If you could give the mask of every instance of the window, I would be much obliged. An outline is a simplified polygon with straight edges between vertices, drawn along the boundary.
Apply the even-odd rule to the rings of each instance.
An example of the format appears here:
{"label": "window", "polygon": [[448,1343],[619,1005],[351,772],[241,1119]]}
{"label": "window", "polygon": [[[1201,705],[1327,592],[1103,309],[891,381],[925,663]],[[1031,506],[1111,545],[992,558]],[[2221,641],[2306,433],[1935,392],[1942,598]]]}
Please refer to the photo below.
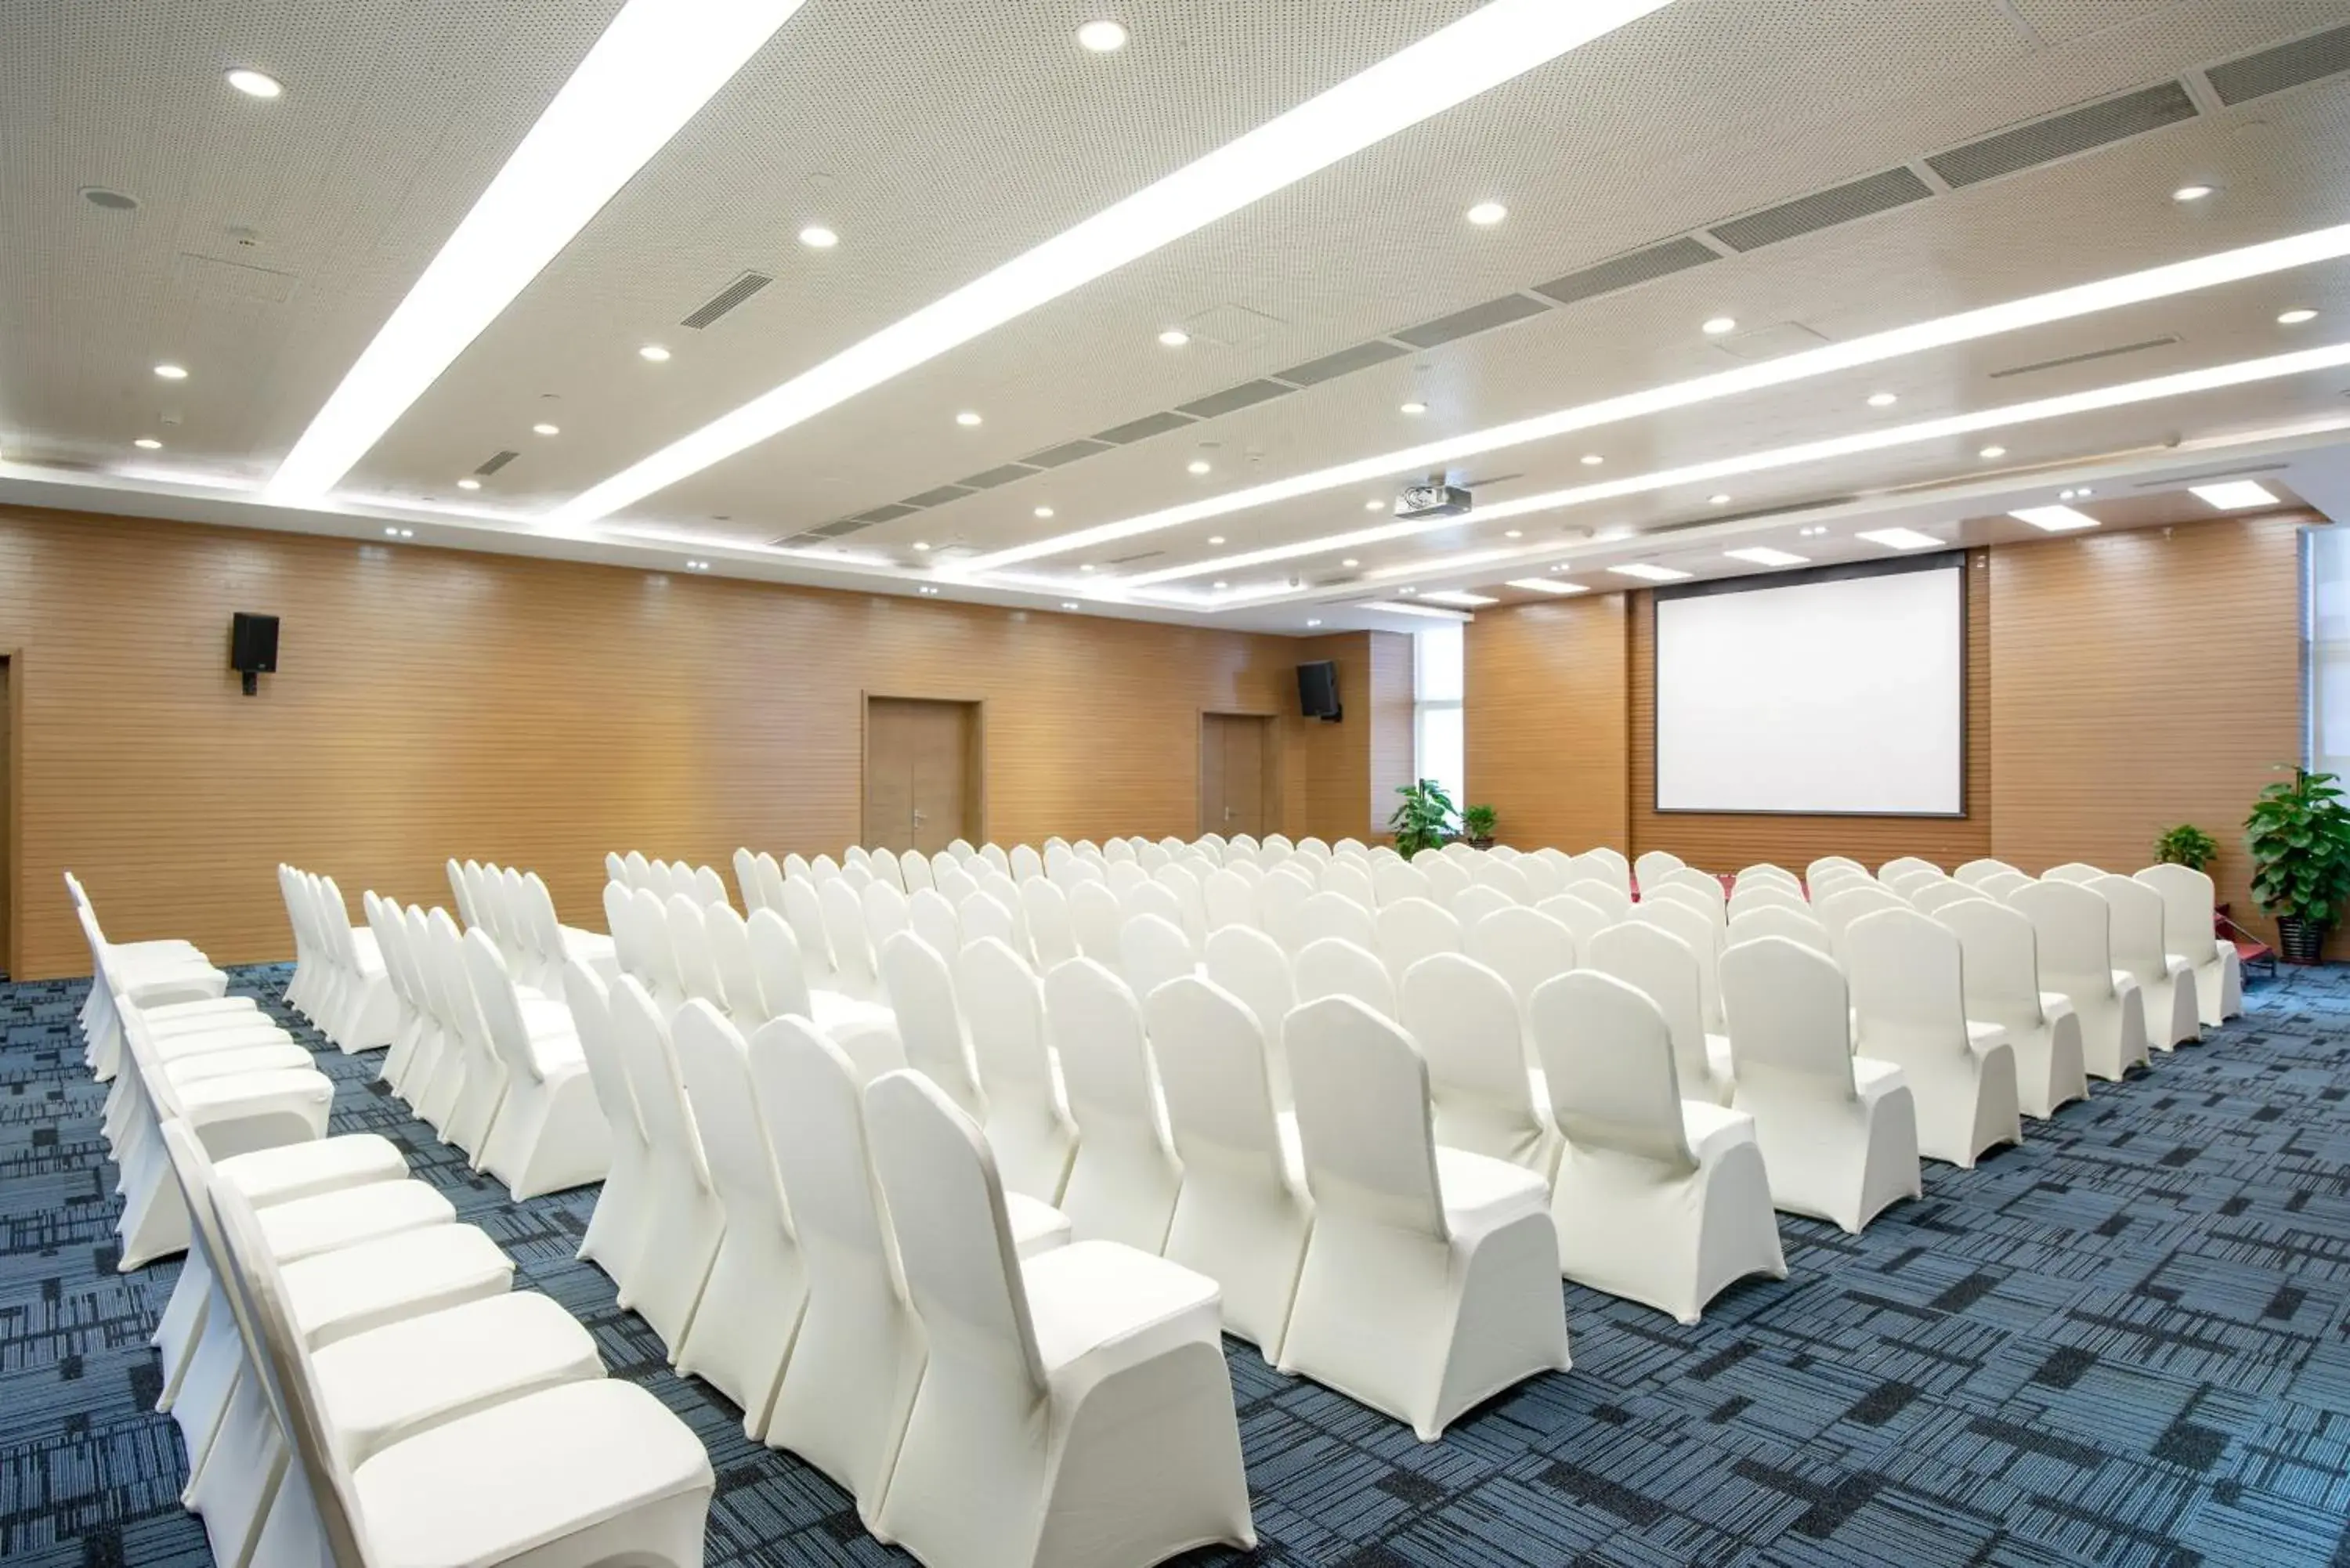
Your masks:
{"label": "window", "polygon": [[1417,777],[1439,781],[1456,805],[1465,805],[1464,659],[1462,628],[1457,624],[1415,632],[1415,763]]}
{"label": "window", "polygon": [[2314,527],[2303,531],[2304,607],[2306,731],[2304,748],[2310,768],[2350,776],[2350,534]]}

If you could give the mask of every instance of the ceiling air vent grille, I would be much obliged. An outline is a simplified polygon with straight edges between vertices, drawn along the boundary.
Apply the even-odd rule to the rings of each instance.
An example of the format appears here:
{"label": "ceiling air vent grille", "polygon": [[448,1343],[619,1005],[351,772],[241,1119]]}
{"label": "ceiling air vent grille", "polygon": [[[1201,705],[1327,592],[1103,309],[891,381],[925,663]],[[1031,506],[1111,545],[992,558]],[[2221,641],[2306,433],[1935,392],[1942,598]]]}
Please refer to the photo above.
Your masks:
{"label": "ceiling air vent grille", "polygon": [[774,282],[774,276],[747,269],[691,313],[682,318],[681,326],[698,330],[705,328]]}
{"label": "ceiling air vent grille", "polygon": [[2120,97],[2079,108],[1972,142],[1925,160],[1937,175],[1956,189],[2036,166],[2195,117],[2197,111],[2183,87],[2174,79]]}
{"label": "ceiling air vent grille", "polygon": [[1029,466],[1039,469],[1055,468],[1088,456],[1114,449],[1108,442],[1089,438],[1081,438],[1030,455],[1021,461]]}
{"label": "ceiling air vent grille", "polygon": [[1564,306],[1640,284],[1721,258],[1716,252],[1694,238],[1681,237],[1623,254],[1535,286],[1534,291]]}
{"label": "ceiling air vent grille", "polygon": [[1933,193],[1930,187],[1907,167],[1898,167],[1711,227],[1711,233],[1730,247],[1742,253],[1925,199]]}
{"label": "ceiling air vent grille", "polygon": [[956,483],[973,490],[992,488],[1034,473],[1039,471],[1021,462],[1010,462],[965,478]]}
{"label": "ceiling air vent grille", "polygon": [[1275,381],[1262,379],[1247,382],[1179,406],[1180,412],[1201,420],[1211,419],[1290,393],[1296,389]]}
{"label": "ceiling air vent grille", "polygon": [[2175,345],[2180,340],[2174,335],[2166,335],[2158,337],[2089,350],[2071,355],[1994,370],[1988,372],[1989,379],[2002,379],[2073,366]]}
{"label": "ceiling air vent grille", "polygon": [[1513,293],[1391,334],[1397,339],[1419,348],[1429,348],[1545,312],[1551,307],[1546,302],[1521,294]]}
{"label": "ceiling air vent grille", "polygon": [[484,477],[494,475],[519,456],[518,451],[506,450],[498,452],[480,465],[474,472],[476,475]]}
{"label": "ceiling air vent grille", "polygon": [[858,520],[868,524],[876,524],[889,522],[914,514],[919,508],[900,503],[892,503],[856,514]]}
{"label": "ceiling air vent grille", "polygon": [[948,483],[907,498],[905,504],[917,508],[931,507],[973,493],[972,490],[962,484]]}
{"label": "ceiling air vent grille", "polygon": [[2350,26],[2345,26],[2251,55],[2210,69],[2205,75],[2221,102],[2230,106],[2350,69]]}
{"label": "ceiling air vent grille", "polygon": [[1180,413],[1161,411],[1095,433],[1092,441],[1117,445],[1122,445],[1160,435],[1183,427],[1194,421]]}
{"label": "ceiling air vent grille", "polygon": [[1381,339],[1373,339],[1291,368],[1272,372],[1274,378],[1299,387],[1311,387],[1409,353],[1403,346]]}

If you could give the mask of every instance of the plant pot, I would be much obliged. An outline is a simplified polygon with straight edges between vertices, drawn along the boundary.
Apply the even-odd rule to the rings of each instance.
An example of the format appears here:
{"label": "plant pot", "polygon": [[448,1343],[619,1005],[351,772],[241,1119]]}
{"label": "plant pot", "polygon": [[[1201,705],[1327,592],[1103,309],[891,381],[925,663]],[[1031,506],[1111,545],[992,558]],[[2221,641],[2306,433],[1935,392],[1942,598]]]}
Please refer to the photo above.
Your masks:
{"label": "plant pot", "polygon": [[1471,837],[1464,840],[1471,848],[1482,851],[1491,849],[1496,842],[1491,836],[1480,837]]}
{"label": "plant pot", "polygon": [[2319,963],[2328,928],[2295,917],[2284,916],[2278,919],[2280,955],[2284,962],[2299,965],[2312,965]]}

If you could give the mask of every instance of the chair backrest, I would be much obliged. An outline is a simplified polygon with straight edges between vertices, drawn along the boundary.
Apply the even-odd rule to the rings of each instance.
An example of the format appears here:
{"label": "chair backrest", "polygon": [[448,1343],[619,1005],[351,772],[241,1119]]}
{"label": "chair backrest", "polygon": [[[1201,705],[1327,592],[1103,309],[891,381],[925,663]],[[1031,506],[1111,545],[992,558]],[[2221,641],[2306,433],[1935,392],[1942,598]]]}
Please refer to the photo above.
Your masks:
{"label": "chair backrest", "polygon": [[1401,978],[1399,989],[1399,1020],[1424,1058],[1430,1087],[1436,1139],[1439,1144],[1506,1160],[1550,1177],[1555,1144],[1543,1109],[1535,1102],[1529,1070],[1533,1059],[1517,998],[1503,977],[1462,953],[1440,952],[1419,961]]}
{"label": "chair backrest", "polygon": [[1333,937],[1311,941],[1299,950],[1293,962],[1293,981],[1299,1004],[1333,995],[1350,996],[1383,1016],[1394,1018],[1397,1009],[1394,981],[1382,962],[1368,950],[1346,940]]}
{"label": "chair backrest", "polygon": [[1461,952],[1464,942],[1461,921],[1426,898],[1403,898],[1382,905],[1375,918],[1378,953],[1397,979],[1419,960],[1438,952]]}
{"label": "chair backrest", "polygon": [[1908,1064],[1964,1054],[1968,1049],[1960,945],[1954,930],[1904,906],[1861,915],[1846,930],[1846,957],[1850,978],[1858,1054]]}
{"label": "chair backrest", "polygon": [[1755,905],[1731,916],[1726,929],[1725,957],[1728,947],[1768,936],[1784,939],[1810,948],[1834,961],[1835,956],[1832,939],[1826,928],[1811,914],[1806,906]]}
{"label": "chair backrest", "polygon": [[970,1115],[983,1122],[987,1112],[952,977],[945,958],[910,931],[899,931],[884,941],[879,953],[880,979],[897,1020],[899,1034],[908,1065],[931,1078]]}
{"label": "chair backrest", "polygon": [[967,839],[958,836],[951,842],[944,852],[951,857],[959,863],[972,858],[976,853],[975,847]]}
{"label": "chair backrest", "polygon": [[1122,1121],[1154,1125],[1158,1114],[1155,1073],[1139,1005],[1129,988],[1107,967],[1083,956],[1055,968],[1043,981],[1046,1031],[1060,1063],[1071,1112],[1084,1140],[1090,1119],[1105,1115]]}
{"label": "chair backrest", "polygon": [[1257,1017],[1242,1001],[1208,980],[1185,975],[1159,987],[1144,1002],[1145,1022],[1159,1072],[1173,1145],[1187,1165],[1240,1166],[1268,1180],[1283,1180],[1284,1163],[1276,1116],[1281,1104],[1274,1088],[1270,1057]]}
{"label": "chair backrest", "polygon": [[1075,939],[1081,955],[1105,964],[1115,965],[1121,961],[1120,939],[1126,917],[1117,894],[1104,882],[1080,882],[1068,892]]}
{"label": "chair backrest", "polygon": [[1667,898],[1644,898],[1635,909],[1633,921],[1653,925],[1676,934],[1687,946],[1697,961],[1703,1021],[1708,1031],[1720,1032],[1721,1016],[1719,983],[1719,958],[1725,928],[1692,906]]}
{"label": "chair backrest", "polygon": [[[1294,874],[1284,865],[1268,875],[1258,891],[1259,923],[1285,950],[1293,953],[1311,938],[1305,933],[1304,916],[1305,903],[1319,896],[1310,875]],[[1343,905],[1346,901],[1334,897],[1334,901]]]}
{"label": "chair backrest", "polygon": [[1407,862],[1399,860],[1379,864],[1371,874],[1377,903],[1383,909],[1404,899],[1414,898],[1435,901],[1434,886],[1425,871]]}
{"label": "chair backrest", "polygon": [[869,940],[877,952],[889,937],[910,928],[910,916],[906,897],[899,888],[878,877],[860,890],[860,904]]}
{"label": "chair backrest", "polygon": [[695,1179],[706,1190],[711,1179],[702,1147],[688,1112],[669,1030],[648,992],[631,976],[622,975],[608,990],[610,1033],[631,1086],[649,1145],[686,1162]]}
{"label": "chair backrest", "polygon": [[2042,874],[2042,879],[2086,884],[2107,873],[2101,868],[2080,862],[2068,862],[2049,868]]}
{"label": "chair backrest", "polygon": [[1816,1084],[1846,1101],[1857,1097],[1853,1070],[1849,995],[1841,970],[1823,950],[1781,936],[1763,935],[1737,944],[1722,954],[1721,979],[1727,1028],[1736,1077],[1743,1089],[1751,1079],[1760,1086],[1777,1086],[1790,1079]]}
{"label": "chair backrest", "polygon": [[1527,891],[1525,902],[1531,905],[1562,891],[1567,880],[1567,867],[1564,855],[1554,858],[1540,852],[1520,855],[1509,863],[1524,882]]}
{"label": "chair backrest", "polygon": [[1762,862],[1744,867],[1735,875],[1731,893],[1752,887],[1777,886],[1796,893],[1800,898],[1802,883],[1796,874],[1773,863]]}
{"label": "chair backrest", "polygon": [[1180,900],[1171,889],[1147,876],[1133,882],[1118,891],[1118,901],[1123,917],[1129,919],[1143,913],[1154,915],[1180,929],[1183,925],[1184,916]]}
{"label": "chair backrest", "polygon": [[1170,980],[1193,973],[1197,962],[1190,940],[1179,925],[1159,915],[1147,913],[1130,917],[1121,929],[1119,969],[1137,998],[1146,998],[1159,985]]}
{"label": "chair backrest", "polygon": [[619,853],[608,851],[604,857],[608,882],[626,882],[629,873],[626,862]]}
{"label": "chair backrest", "polygon": [[926,888],[909,896],[907,901],[908,928],[941,954],[954,954],[962,945],[962,929],[955,908],[934,888]]}
{"label": "chair backrest", "polygon": [[1011,863],[1007,852],[996,843],[991,841],[980,846],[976,857],[996,871],[1009,877],[1011,873]]}
{"label": "chair backrest", "polygon": [[1463,948],[1467,955],[1503,978],[1523,1012],[1537,986],[1578,966],[1580,948],[1572,930],[1565,923],[1538,909],[1513,908],[1492,913],[1466,932]]}
{"label": "chair backrest", "polygon": [[2033,885],[2037,879],[2017,871],[1999,871],[1983,877],[1973,885],[1978,890],[1991,898],[2003,901],[2009,900],[2016,888]]}
{"label": "chair backrest", "polygon": [[1068,896],[1061,887],[1044,877],[1034,877],[1021,882],[1019,891],[1037,967],[1041,971],[1076,956],[1079,950]]}
{"label": "chair backrest", "polygon": [[963,946],[953,963],[956,991],[961,1002],[981,1086],[990,1096],[1009,1093],[1023,1100],[1047,1098],[1052,1095],[1052,1067],[1045,1041],[1042,987],[1035,972],[1005,941],[985,936]]}
{"label": "chair backrest", "polygon": [[667,896],[650,888],[640,888],[630,895],[647,972],[641,976],[648,987],[669,1000],[671,993],[683,995],[684,984],[674,938],[670,928],[671,907]]}
{"label": "chair backrest", "polygon": [[1897,877],[1914,871],[1929,871],[1939,877],[1943,874],[1940,867],[1930,861],[1914,856],[1902,856],[1887,860],[1879,867],[1877,874],[1880,879],[1889,883]]}
{"label": "chair backrest", "polygon": [[[1695,894],[1718,909],[1725,904],[1727,894],[1720,878],[1713,874],[1684,866],[1669,869],[1656,880],[1652,889],[1659,895],[1669,888],[1681,888]],[[1644,898],[1651,895],[1651,886],[1644,883],[1641,895]]]}
{"label": "chair backrest", "polygon": [[1513,905],[1531,905],[1534,897],[1532,887],[1523,874],[1513,864],[1489,853],[1481,855],[1468,864],[1471,886],[1487,889],[1502,896]]}
{"label": "chair backrest", "polygon": [[1962,884],[1974,885],[2001,872],[2015,872],[2017,868],[2002,861],[1987,857],[1970,860],[1958,866],[1952,873],[1953,879]]}
{"label": "chair backrest", "polygon": [[1367,905],[1347,896],[1325,889],[1309,896],[1297,909],[1295,951],[1317,940],[1335,938],[1353,943],[1367,951],[1376,951],[1378,944],[1376,924]]}
{"label": "chair backrest", "polygon": [[[1542,900],[1536,907],[1537,910],[1566,927],[1575,939],[1578,954],[1586,951],[1589,940],[1599,931],[1628,916],[1629,906],[1627,902],[1624,915],[1613,915],[1571,890]],[[1604,886],[1586,882],[1582,886],[1587,888],[1596,887],[1605,891]]]}
{"label": "chair backrest", "polygon": [[[901,893],[907,891],[902,871],[900,857],[890,848],[884,846],[872,851],[869,862],[877,879]],[[909,855],[916,855],[920,852],[909,849]]]}
{"label": "chair backrest", "polygon": [[[986,936],[1016,950],[1023,945],[1014,911],[1006,906],[1001,894],[990,886],[970,894],[955,909],[961,942],[964,945]],[[942,950],[942,956],[951,956],[953,950]]]}
{"label": "chair backrest", "polygon": [[1712,1078],[1707,1054],[1703,985],[1698,955],[1682,937],[1658,924],[1634,920],[1602,930],[1588,945],[1584,957],[1586,967],[1627,982],[1648,995],[1668,1024],[1681,1079],[1700,1095]]}
{"label": "chair backrest", "polygon": [[1839,954],[1844,954],[1846,932],[1856,919],[1871,913],[1892,909],[1909,910],[1909,906],[1898,895],[1880,886],[1870,884],[1845,888],[1812,903],[1814,916],[1826,928]]}
{"label": "chair backrest", "polygon": [[1204,938],[1207,928],[1207,916],[1202,883],[1202,872],[1195,868],[1204,863],[1194,860],[1190,863],[1171,863],[1153,872],[1153,880],[1174,896],[1178,909],[1178,922],[1195,945]]}
{"label": "chair backrest", "polygon": [[781,874],[787,877],[794,876],[813,878],[812,866],[807,858],[795,851],[787,851],[781,858],[779,868]]}
{"label": "chair backrest", "polygon": [[2117,967],[2111,941],[2111,910],[2107,901],[2085,886],[2064,881],[2033,880],[2005,895],[2007,905],[2028,919],[2033,927],[2042,982],[2051,990],[2076,996],[2106,997],[2115,994],[2113,971]]}
{"label": "chair backrest", "polygon": [[749,961],[754,972],[764,1011],[768,1018],[794,1015],[813,1020],[813,1005],[801,948],[795,929],[772,908],[754,912],[744,925]]}
{"label": "chair backrest", "polygon": [[1234,925],[1255,925],[1257,885],[1229,866],[1217,870],[1203,880],[1202,897],[1208,931],[1212,931]]}
{"label": "chair backrest", "polygon": [[966,1379],[975,1365],[1015,1378],[1041,1405],[1045,1377],[994,1161],[976,1122],[920,1074],[900,1070],[882,1075],[865,1089],[866,1115],[872,1159],[895,1236],[908,1301],[921,1322],[934,1358],[960,1366]]}
{"label": "chair backrest", "polygon": [[910,849],[899,857],[899,869],[903,890],[910,897],[917,892],[935,888],[935,869],[932,858],[917,849]]}
{"label": "chair backrest", "polygon": [[1682,1175],[1696,1169],[1683,1123],[1676,1050],[1669,1023],[1654,1001],[1638,987],[1607,973],[1583,969],[1547,982],[1535,993],[1529,1020],[1548,1087],[1553,1118],[1572,1150],[1603,1151],[1645,1158]]}
{"label": "chair backrest", "polygon": [[674,894],[668,899],[665,916],[671,946],[674,954],[681,988],[687,997],[702,999],[723,1008],[724,995],[707,933],[704,906],[689,894]]}
{"label": "chair backrest", "polygon": [[1007,855],[1008,871],[1016,882],[1043,875],[1043,857],[1037,849],[1024,843],[1012,846]]}
{"label": "chair backrest", "polygon": [[804,1016],[784,1015],[761,1027],[748,1041],[747,1056],[760,1118],[764,1124],[812,1293],[846,1288],[857,1292],[847,1299],[860,1305],[894,1297],[895,1250],[873,1186],[865,1126],[864,1099],[856,1070],[843,1051]]}
{"label": "chair backrest", "polygon": [[2105,874],[2085,885],[2106,899],[2111,911],[2109,933],[2116,966],[2128,971],[2143,987],[2158,983],[2168,974],[2164,941],[2165,907],[2160,892],[2133,877]]}
{"label": "chair backrest", "polygon": [[1598,846],[1569,857],[1566,891],[1573,891],[1577,881],[1595,881],[1613,890],[1619,898],[1628,903],[1632,888],[1632,871],[1630,863],[1624,855],[1611,847]]}
{"label": "chair backrest", "polygon": [[1346,1220],[1449,1240],[1436,1173],[1433,1118],[1426,1064],[1399,1026],[1350,997],[1335,995],[1303,1003],[1291,1013],[1284,1029],[1299,1142],[1319,1221]]}
{"label": "chair backrest", "polygon": [[1726,916],[1731,919],[1747,910],[1769,907],[1783,908],[1808,911],[1808,902],[1800,889],[1792,884],[1782,884],[1774,878],[1751,882],[1742,882],[1731,892],[1725,908]]}
{"label": "chair backrest", "polygon": [[878,979],[876,958],[859,892],[846,877],[827,879],[819,884],[819,897],[825,930],[832,956],[834,971],[844,983],[859,988],[869,988]]}
{"label": "chair backrest", "polygon": [[1448,908],[1463,928],[1474,924],[1499,910],[1518,906],[1519,902],[1504,891],[1481,882],[1473,882],[1453,897]]}
{"label": "chair backrest", "polygon": [[[705,940],[726,1011],[738,1028],[754,1029],[772,1016],[750,949],[746,920],[729,905],[713,905],[702,910]],[[756,906],[754,912],[774,913]]]}
{"label": "chair backrest", "polygon": [[820,883],[841,876],[843,871],[841,865],[829,853],[820,853],[809,862],[809,874],[811,878]]}
{"label": "chair backrest", "polygon": [[1264,1034],[1267,1046],[1278,1061],[1284,1020],[1296,1002],[1290,958],[1267,933],[1249,927],[1228,927],[1211,933],[1205,947],[1205,977],[1248,1006]]}
{"label": "chair backrest", "polygon": [[1814,859],[1805,868],[1804,878],[1807,885],[1815,882],[1824,873],[1844,871],[1859,874],[1863,877],[1868,877],[1867,867],[1856,859],[1842,856],[1828,856]]}
{"label": "chair backrest", "polygon": [[2045,1021],[2039,974],[2037,937],[2031,919],[2018,910],[1983,897],[1970,897],[1943,907],[1935,917],[1957,935],[1960,943],[1966,1015],[1970,1019],[2028,1030],[2039,1027]]}
{"label": "chair backrest", "polygon": [[1448,858],[1442,855],[1423,852],[1404,864],[1419,874],[1428,881],[1431,900],[1449,909],[1456,898],[1473,884],[1468,869],[1459,860]]}
{"label": "chair backrest", "polygon": [[511,1075],[535,1081],[542,1078],[530,1047],[529,1033],[522,1015],[519,1000],[503,953],[484,930],[475,927],[462,939],[463,963],[486,1038],[494,1053]]}
{"label": "chair backrest", "polygon": [[1371,909],[1377,902],[1374,882],[1365,862],[1335,857],[1322,867],[1319,882],[1320,890],[1342,896],[1364,910]]}
{"label": "chair backrest", "polygon": [[730,858],[744,910],[753,910],[762,907],[765,894],[759,879],[754,855],[745,846],[738,846]]}
{"label": "chair backrest", "polygon": [[1712,894],[1686,881],[1668,879],[1642,899],[1641,906],[1673,904],[1688,909],[1708,922],[1718,937],[1727,925],[1727,901],[1720,896],[1718,882]]}
{"label": "chair backrest", "polygon": [[2216,898],[2213,881],[2206,873],[2186,865],[2161,863],[2136,872],[2135,879],[2155,889],[2164,901],[2163,940],[2164,950],[2198,965],[2210,961],[2218,953],[2215,915]]}
{"label": "chair backrest", "polygon": [[730,1228],[759,1224],[779,1231],[786,1227],[785,1208],[767,1134],[758,1110],[743,1038],[734,1025],[706,1002],[695,1000],[681,1008],[672,1026],[672,1037],[688,1103]]}
{"label": "chair backrest", "polygon": [[1621,888],[1596,878],[1579,877],[1568,881],[1562,896],[1574,898],[1599,910],[1611,923],[1627,919],[1633,907],[1633,899]]}
{"label": "chair backrest", "polygon": [[694,868],[691,874],[691,889],[693,896],[705,906],[723,904],[729,901],[723,879],[713,867],[703,865]]}
{"label": "chair backrest", "polygon": [[1642,897],[1667,871],[1681,867],[1686,864],[1679,857],[1661,850],[1652,850],[1642,853],[1633,863],[1633,878]]}

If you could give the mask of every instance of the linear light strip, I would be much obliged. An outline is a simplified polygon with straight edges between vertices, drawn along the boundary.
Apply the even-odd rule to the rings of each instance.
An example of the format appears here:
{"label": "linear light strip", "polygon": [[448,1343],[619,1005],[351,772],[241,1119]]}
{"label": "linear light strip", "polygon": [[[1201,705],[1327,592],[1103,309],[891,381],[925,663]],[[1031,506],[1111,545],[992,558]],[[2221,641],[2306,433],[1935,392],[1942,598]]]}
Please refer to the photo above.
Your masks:
{"label": "linear light strip", "polygon": [[[1492,452],[2130,305],[2177,296],[2350,254],[2350,224],[2344,224],[1988,306],[1419,445],[1057,535],[965,560],[958,570],[979,574],[1037,557],[1079,550],[1409,472],[1440,468]],[[1366,533],[1342,536],[1349,543],[1366,543],[1395,535]]]}
{"label": "linear light strip", "polygon": [[[1496,521],[1736,475],[1769,471],[2134,404],[2350,365],[2350,343],[2230,364],[1882,430],[1872,431],[1518,498],[1471,514],[1480,522]],[[1322,553],[1347,545],[1377,542],[1460,526],[1459,516],[1418,520],[1348,535],[1248,552],[1128,577],[1123,585],[1131,590],[1211,573],[1227,573]],[[1395,575],[1442,572],[1447,563],[1438,556],[1412,567],[1382,568]]]}
{"label": "linear light strip", "polygon": [[551,520],[570,524],[596,521],[705,469],[1385,139],[1671,3],[1668,0],[1492,0],[1481,8],[1133,194],[660,450],[554,510]]}
{"label": "linear light strip", "polygon": [[280,504],[310,504],[322,499],[473,341],[609,201],[800,7],[805,0],[629,0],[583,59],[311,422],[265,488],[264,499]]}

